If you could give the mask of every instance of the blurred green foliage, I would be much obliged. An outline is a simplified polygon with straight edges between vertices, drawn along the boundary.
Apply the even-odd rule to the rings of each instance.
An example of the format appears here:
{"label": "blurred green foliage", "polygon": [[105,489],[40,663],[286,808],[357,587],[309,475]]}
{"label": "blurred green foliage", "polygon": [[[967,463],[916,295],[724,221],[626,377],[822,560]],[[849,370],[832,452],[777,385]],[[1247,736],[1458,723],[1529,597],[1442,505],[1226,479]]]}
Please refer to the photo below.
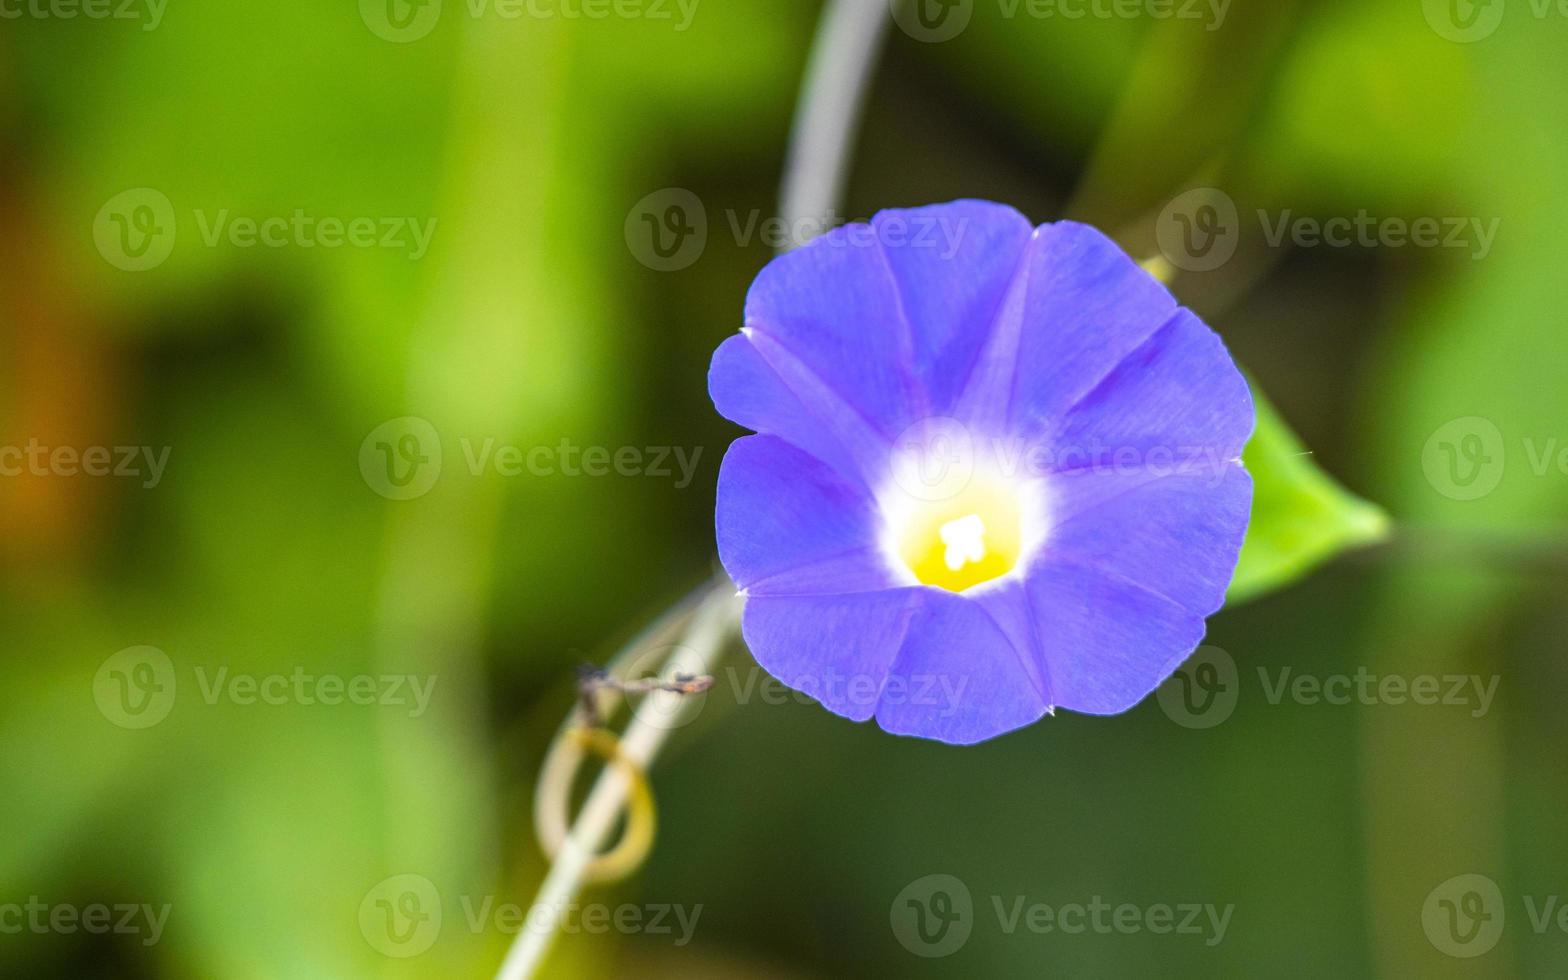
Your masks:
{"label": "blurred green foliage", "polygon": [[[0,934],[0,973],[23,976],[314,977],[488,976],[512,936],[465,923],[472,902],[527,902],[544,871],[529,825],[531,783],[582,660],[600,660],[639,622],[710,572],[712,484],[730,429],[706,403],[706,357],[737,324],[744,288],[770,252],[729,223],[769,213],[818,4],[702,3],[687,31],[657,20],[475,17],[452,0],[429,35],[402,45],[377,36],[353,4],[282,3],[169,6],[155,30],[135,21],[25,17],[0,21],[0,120],[7,150],[0,206],[0,443],[171,447],[161,483],[49,476],[0,479],[6,706],[0,713],[0,902],[169,904],[164,935]],[[981,1],[960,37],[934,45],[893,33],[865,124],[846,212],[972,196],[1011,201],[1041,221],[1066,213],[1105,227],[1142,255],[1165,202],[1197,183],[1226,189],[1249,227],[1231,263],[1176,278],[1174,291],[1216,326],[1313,455],[1269,411],[1247,458],[1265,503],[1236,590],[1257,596],[1378,529],[1374,499],[1396,518],[1396,543],[1217,617],[1209,637],[1240,665],[1236,714],[1209,731],[1177,726],[1153,700],[1117,720],[1063,716],[970,751],[893,738],[799,703],[739,696],[756,677],[740,652],[655,777],[662,836],[646,873],[591,900],[704,905],[691,946],[650,935],[566,936],[550,968],[559,976],[928,976],[1111,975],[1556,976],[1568,961],[1568,936],[1530,931],[1520,897],[1562,893],[1564,860],[1562,584],[1505,559],[1559,539],[1568,475],[1531,466],[1530,450],[1568,436],[1567,344],[1557,271],[1564,261],[1564,18],[1516,3],[1493,34],[1466,45],[1441,37],[1419,0],[1234,1],[1218,30],[1182,20],[1033,18]],[[1003,933],[992,900],[1108,901],[1235,903],[1227,940],[1212,947],[1182,936]],[[1503,694],[1484,718],[1446,707],[1270,704],[1255,671],[1287,666],[1299,673],[1499,674]],[[1483,261],[1440,247],[1268,248],[1250,216],[1266,213],[1499,218],[1497,245]],[[696,481],[471,475],[461,440],[509,444],[701,448]],[[206,246],[194,213],[434,219],[431,250]],[[379,706],[247,705],[203,692],[220,666],[232,674],[433,675],[438,691],[424,715]],[[1510,903],[1500,947],[1475,961],[1445,957],[1421,932],[1421,906],[1432,886],[1462,871],[1491,875]],[[978,907],[971,940],[950,959],[914,958],[888,930],[889,904],[910,881],[941,871],[965,880]],[[443,479],[419,500],[387,501],[358,470],[366,432],[409,414],[432,422],[447,454]],[[124,273],[96,251],[92,219],[114,194],[146,186],[168,197],[179,219],[175,250],[156,270]],[[665,186],[691,189],[707,204],[709,243],[696,264],[671,274],[644,266],[623,234],[632,204]],[[378,881],[409,872],[436,883],[446,916],[437,943],[408,960],[382,955],[358,918]],[[167,652],[179,686],[169,717],[147,729],[120,728],[93,698],[105,659],[139,643]],[[1486,418],[1509,452],[1496,490],[1471,501],[1448,496],[1423,469],[1423,449],[1444,424]]]}

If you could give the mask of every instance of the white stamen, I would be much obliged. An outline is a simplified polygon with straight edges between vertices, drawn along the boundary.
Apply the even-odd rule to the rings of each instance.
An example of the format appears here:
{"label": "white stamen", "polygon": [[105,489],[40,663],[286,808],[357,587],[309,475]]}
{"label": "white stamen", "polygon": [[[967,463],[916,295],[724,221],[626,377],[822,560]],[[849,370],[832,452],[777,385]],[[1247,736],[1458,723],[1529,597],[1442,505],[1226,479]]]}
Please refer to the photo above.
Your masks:
{"label": "white stamen", "polygon": [[970,562],[977,562],[985,557],[986,551],[984,542],[985,526],[978,514],[970,514],[964,517],[949,521],[940,528],[940,536],[945,547],[945,563],[950,570],[957,571]]}

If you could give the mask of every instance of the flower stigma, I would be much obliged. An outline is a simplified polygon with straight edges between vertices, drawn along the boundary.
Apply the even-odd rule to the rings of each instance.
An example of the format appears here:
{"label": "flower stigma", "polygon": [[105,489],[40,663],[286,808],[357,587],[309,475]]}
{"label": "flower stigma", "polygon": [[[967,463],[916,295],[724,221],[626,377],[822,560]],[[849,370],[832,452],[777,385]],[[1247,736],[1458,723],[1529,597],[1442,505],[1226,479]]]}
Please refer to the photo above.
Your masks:
{"label": "flower stigma", "polygon": [[1024,551],[1023,509],[1018,491],[1006,481],[976,475],[960,491],[943,499],[908,502],[892,522],[896,555],[920,583],[959,593],[1005,575],[1016,567]]}

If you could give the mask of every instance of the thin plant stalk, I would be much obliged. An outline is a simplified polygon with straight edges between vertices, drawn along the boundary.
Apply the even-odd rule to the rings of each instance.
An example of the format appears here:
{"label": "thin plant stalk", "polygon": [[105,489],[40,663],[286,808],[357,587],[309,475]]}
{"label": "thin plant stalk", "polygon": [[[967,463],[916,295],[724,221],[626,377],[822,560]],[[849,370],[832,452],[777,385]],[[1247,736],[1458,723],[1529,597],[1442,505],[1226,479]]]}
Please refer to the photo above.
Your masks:
{"label": "thin plant stalk", "polygon": [[[824,230],[842,197],[854,135],[858,131],[868,85],[891,19],[889,5],[879,0],[829,0],[818,29],[797,110],[781,192],[780,213],[794,237],[792,245],[804,244],[806,229]],[[557,854],[534,902],[529,928],[520,933],[502,964],[496,980],[531,980],[552,946],[568,904],[581,892],[587,870],[624,809],[630,787],[627,775],[618,766],[608,766],[601,774]],[[660,675],[666,680],[711,670],[732,627],[739,602],[729,581],[721,577],[694,614],[691,626],[678,648],[687,655],[672,657]],[[645,772],[675,727],[669,719],[688,709],[677,692],[654,691],[649,713],[636,713],[621,738],[621,756]],[[635,642],[620,659],[630,659],[643,648]]]}

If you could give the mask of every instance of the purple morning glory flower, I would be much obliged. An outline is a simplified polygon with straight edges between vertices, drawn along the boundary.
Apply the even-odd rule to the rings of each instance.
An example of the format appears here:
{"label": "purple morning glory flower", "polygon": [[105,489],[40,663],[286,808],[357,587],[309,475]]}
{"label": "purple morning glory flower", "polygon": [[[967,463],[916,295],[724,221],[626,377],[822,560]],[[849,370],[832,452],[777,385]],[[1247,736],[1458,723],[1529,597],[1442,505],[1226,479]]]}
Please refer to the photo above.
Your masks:
{"label": "purple morning glory flower", "polygon": [[743,331],[717,348],[710,373],[710,394],[722,415],[759,433],[736,440],[723,460],[717,496],[717,542],[722,563],[744,594],[743,635],[761,667],[836,713],[861,722],[873,716],[885,730],[967,745],[1026,725],[1058,707],[1096,715],[1123,712],[1152,692],[1198,644],[1232,577],[1249,518],[1252,484],[1238,457],[1255,424],[1248,387],[1218,337],[1107,238],[1090,227],[1065,221],[1033,228],[1016,210],[986,201],[960,201],[923,208],[880,212],[870,223],[840,228],[765,266],[749,290]]}

